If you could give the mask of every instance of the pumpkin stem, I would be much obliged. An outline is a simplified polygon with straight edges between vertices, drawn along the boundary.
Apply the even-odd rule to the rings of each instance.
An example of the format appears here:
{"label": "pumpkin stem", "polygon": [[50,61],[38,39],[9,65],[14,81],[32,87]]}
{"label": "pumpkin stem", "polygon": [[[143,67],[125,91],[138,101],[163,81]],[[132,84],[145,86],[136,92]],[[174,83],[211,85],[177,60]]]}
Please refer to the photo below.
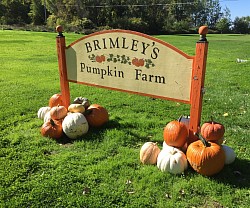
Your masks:
{"label": "pumpkin stem", "polygon": [[211,122],[214,123],[214,120],[212,115],[211,118]]}
{"label": "pumpkin stem", "polygon": [[56,125],[53,119],[50,119],[50,122],[52,126],[55,126]]}
{"label": "pumpkin stem", "polygon": [[181,115],[178,119],[178,120],[176,121],[181,122],[181,120],[183,117],[183,115]]}
{"label": "pumpkin stem", "polygon": [[195,135],[201,140],[205,147],[210,147],[211,145],[204,137],[196,132],[193,134]]}

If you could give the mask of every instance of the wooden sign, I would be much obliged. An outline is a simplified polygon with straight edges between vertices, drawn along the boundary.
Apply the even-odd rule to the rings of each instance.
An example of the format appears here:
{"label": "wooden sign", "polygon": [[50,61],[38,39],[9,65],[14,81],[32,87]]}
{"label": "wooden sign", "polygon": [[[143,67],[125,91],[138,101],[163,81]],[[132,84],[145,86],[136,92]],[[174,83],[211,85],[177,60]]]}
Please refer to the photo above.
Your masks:
{"label": "wooden sign", "polygon": [[66,57],[67,75],[69,81],[124,91],[166,99],[178,100],[185,102],[190,102],[190,96],[192,68],[194,58],[187,55],[181,51],[165,42],[147,35],[135,32],[122,30],[110,30],[92,34],[82,38],[71,44],[66,49]]}
{"label": "wooden sign", "polygon": [[148,35],[132,31],[122,30],[110,30],[98,32],[83,37],[77,40],[66,47],[65,42],[65,38],[62,33],[62,27],[58,25],[57,47],[61,92],[65,107],[69,106],[70,102],[69,82],[73,82],[87,85],[128,92],[153,97],[172,100],[190,104],[189,141],[196,140],[194,133],[198,132],[200,122],[202,106],[202,100],[204,89],[204,84],[208,43],[206,39],[207,27],[202,25],[203,30],[200,33],[201,38],[196,45],[196,52],[195,56],[190,56],[168,43]]}

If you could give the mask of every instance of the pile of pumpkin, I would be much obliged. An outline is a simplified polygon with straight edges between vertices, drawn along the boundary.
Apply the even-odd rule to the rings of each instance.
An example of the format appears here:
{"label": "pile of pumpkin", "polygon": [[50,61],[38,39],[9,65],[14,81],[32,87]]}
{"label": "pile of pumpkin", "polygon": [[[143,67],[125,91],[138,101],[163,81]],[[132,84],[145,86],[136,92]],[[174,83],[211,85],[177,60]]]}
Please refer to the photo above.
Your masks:
{"label": "pile of pumpkin", "polygon": [[207,176],[211,176],[220,172],[224,166],[233,163],[236,157],[236,155],[233,149],[223,143],[225,130],[224,126],[220,123],[211,120],[203,124],[200,129],[200,132],[195,134],[198,140],[191,142],[188,146],[188,123],[179,121],[170,121],[165,127],[163,131],[163,146],[162,150],[158,147],[157,143],[151,142],[147,142],[141,147],[140,154],[140,161],[144,164],[150,164],[154,165],[156,164],[159,169],[164,172],[169,172],[173,174],[182,174],[188,167],[188,163],[197,173]]}
{"label": "pile of pumpkin", "polygon": [[107,110],[102,106],[98,104],[90,104],[90,102],[87,98],[79,97],[75,98],[72,104],[71,103],[67,109],[64,105],[63,107],[62,94],[54,94],[49,100],[49,106],[43,107],[40,108],[37,113],[38,118],[43,120],[44,122],[41,128],[41,132],[42,136],[49,137],[55,139],[59,139],[65,134],[68,138],[72,139],[76,139],[82,136],[87,133],[90,127],[99,127],[105,124],[109,119],[109,115]]}

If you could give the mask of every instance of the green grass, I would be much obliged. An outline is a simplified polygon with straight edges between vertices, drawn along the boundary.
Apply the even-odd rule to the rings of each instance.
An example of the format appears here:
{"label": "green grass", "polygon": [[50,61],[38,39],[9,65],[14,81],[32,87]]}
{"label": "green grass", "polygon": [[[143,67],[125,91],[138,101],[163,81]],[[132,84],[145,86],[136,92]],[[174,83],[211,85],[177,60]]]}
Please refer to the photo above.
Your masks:
{"label": "green grass", "polygon": [[[59,80],[55,39],[56,33],[48,33],[12,31],[1,30],[0,35],[0,100],[0,202],[0,207],[133,207],[218,207],[249,207],[250,201],[250,179],[249,128],[250,57],[249,53],[250,43],[250,36],[244,35],[208,35],[209,47],[205,85],[206,91],[204,98],[202,116],[202,122],[209,120],[212,115],[215,120],[224,124],[226,129],[225,138],[227,144],[235,150],[237,158],[233,164],[226,166],[218,175],[211,177],[205,177],[198,174],[190,168],[182,175],[174,175],[160,172],[156,166],[150,166],[142,165],[139,160],[139,152],[143,143],[147,141],[156,141],[161,146],[163,140],[162,131],[165,124],[181,115],[189,115],[189,105],[173,102],[80,85],[70,84],[71,94],[71,99],[80,96],[88,97],[92,103],[98,103],[106,107],[110,114],[110,122],[100,129],[90,129],[87,135],[76,141],[63,140],[59,142],[40,136],[42,121],[37,118],[37,112],[40,107],[48,105],[48,98],[59,91]],[[198,35],[156,36],[176,46],[190,55],[194,55]],[[82,36],[75,34],[66,34],[67,44]],[[249,60],[245,63],[236,63],[237,58]],[[229,116],[222,116],[227,112]]]}

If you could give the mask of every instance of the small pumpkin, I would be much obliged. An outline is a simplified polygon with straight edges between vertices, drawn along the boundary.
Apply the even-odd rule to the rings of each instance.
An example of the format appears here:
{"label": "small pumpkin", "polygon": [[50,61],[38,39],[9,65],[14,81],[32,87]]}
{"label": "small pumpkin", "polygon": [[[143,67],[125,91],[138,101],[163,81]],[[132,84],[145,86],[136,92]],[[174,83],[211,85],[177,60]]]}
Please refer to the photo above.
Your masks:
{"label": "small pumpkin", "polygon": [[50,111],[51,108],[47,106],[46,107],[42,107],[38,110],[37,114],[38,118],[43,120],[46,113]]}
{"label": "small pumpkin", "polygon": [[163,172],[169,172],[173,174],[180,174],[184,172],[187,169],[188,165],[187,159],[185,154],[180,150],[174,147],[167,146],[169,147],[164,149],[159,153],[157,160],[157,167]]}
{"label": "small pumpkin", "polygon": [[98,104],[93,104],[88,107],[89,108],[85,111],[84,115],[85,115],[88,122],[90,126],[97,127],[99,127],[105,124],[109,120],[109,116],[108,112],[105,108]]}
{"label": "small pumpkin", "polygon": [[60,94],[54,94],[54,96],[53,94],[49,100],[49,107],[51,107],[51,108],[55,106],[59,106],[57,105],[62,106],[63,106],[63,104],[62,95]]}
{"label": "small pumpkin", "polygon": [[60,105],[56,106],[55,106],[51,108],[50,113],[50,117],[55,120],[59,120],[64,118],[67,114],[68,113],[67,109],[63,106],[58,106]]}
{"label": "small pumpkin", "polygon": [[84,113],[85,111],[85,107],[81,104],[70,104],[68,108],[68,111],[74,113],[78,112],[79,113]]}
{"label": "small pumpkin", "polygon": [[163,131],[163,135],[164,141],[165,141],[167,145],[180,148],[181,147],[186,143],[188,134],[188,130],[185,124],[179,121],[180,119],[177,121],[172,121],[168,123],[165,127]]}
{"label": "small pumpkin", "polygon": [[87,121],[84,115],[80,113],[69,113],[64,119],[62,123],[63,132],[71,139],[75,139],[81,136],[82,136],[88,132],[89,126]]}
{"label": "small pumpkin", "polygon": [[50,119],[50,120],[44,123],[41,128],[41,132],[42,136],[47,137],[49,137],[55,139],[59,139],[63,134],[62,125],[61,121],[57,121],[57,120]]}
{"label": "small pumpkin", "polygon": [[145,142],[141,148],[140,153],[140,161],[144,164],[152,164],[152,165],[157,163],[157,159],[158,155],[160,152],[161,151],[157,144],[158,143],[150,142],[146,142],[146,144]]}
{"label": "small pumpkin", "polygon": [[226,145],[222,145],[222,149],[224,150],[225,154],[225,164],[228,165],[234,162],[236,157],[236,155],[233,149],[230,147]]}
{"label": "small pumpkin", "polygon": [[80,97],[76,97],[73,102],[73,104],[82,104],[86,110],[90,105],[90,100],[89,102],[88,98]]}
{"label": "small pumpkin", "polygon": [[216,122],[212,120],[212,121],[205,122],[201,127],[201,134],[206,140],[215,142],[215,141],[219,140],[224,137],[225,130],[224,126],[220,123]]}
{"label": "small pumpkin", "polygon": [[198,136],[200,140],[194,142],[189,145],[187,149],[186,155],[190,165],[194,170],[203,175],[207,176],[211,176],[218,173],[223,169],[225,162],[225,154],[221,146],[216,143],[207,141],[200,135],[196,135]]}

